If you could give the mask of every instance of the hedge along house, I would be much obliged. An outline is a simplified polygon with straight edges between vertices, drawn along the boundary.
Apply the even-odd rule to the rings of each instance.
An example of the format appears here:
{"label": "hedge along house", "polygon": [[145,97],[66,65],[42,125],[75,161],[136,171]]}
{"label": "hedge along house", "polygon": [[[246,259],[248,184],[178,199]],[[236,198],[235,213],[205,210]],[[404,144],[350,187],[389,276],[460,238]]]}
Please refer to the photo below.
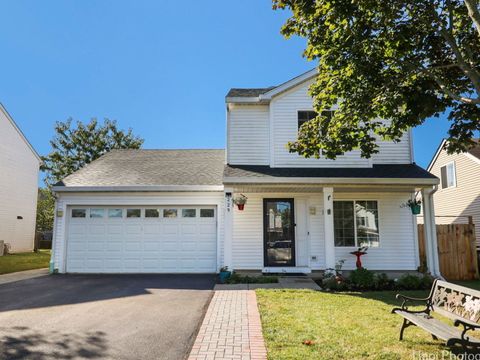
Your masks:
{"label": "hedge along house", "polygon": [[[400,143],[380,141],[380,152],[369,159],[362,158],[357,150],[340,156],[335,160],[304,158],[288,152],[285,143],[295,139],[300,125],[315,116],[307,90],[315,75],[313,70],[275,87],[256,89],[231,89],[226,98],[227,114],[227,150],[130,150],[112,151],[68,177],[54,187],[57,196],[54,247],[52,266],[60,272],[151,273],[215,273],[223,266],[238,270],[303,273],[333,268],[337,260],[346,259],[344,269],[354,269],[356,259],[349,253],[364,245],[369,246],[368,254],[363,259],[364,266],[372,270],[414,271],[419,265],[416,219],[409,209],[400,207],[418,191],[422,191],[427,222],[426,231],[429,270],[435,275],[439,275],[433,212],[432,197],[439,180],[413,163],[411,131],[405,133]],[[234,204],[247,197],[244,207]]]}

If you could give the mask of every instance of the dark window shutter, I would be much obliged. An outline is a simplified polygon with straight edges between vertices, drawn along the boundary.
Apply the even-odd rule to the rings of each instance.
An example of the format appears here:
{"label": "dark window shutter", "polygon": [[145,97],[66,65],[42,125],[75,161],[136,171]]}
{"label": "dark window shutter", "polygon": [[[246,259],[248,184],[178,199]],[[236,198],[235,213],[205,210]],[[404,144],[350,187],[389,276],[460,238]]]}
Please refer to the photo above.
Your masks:
{"label": "dark window shutter", "polygon": [[448,187],[447,178],[447,171],[446,166],[442,166],[441,169],[441,183],[442,189]]}

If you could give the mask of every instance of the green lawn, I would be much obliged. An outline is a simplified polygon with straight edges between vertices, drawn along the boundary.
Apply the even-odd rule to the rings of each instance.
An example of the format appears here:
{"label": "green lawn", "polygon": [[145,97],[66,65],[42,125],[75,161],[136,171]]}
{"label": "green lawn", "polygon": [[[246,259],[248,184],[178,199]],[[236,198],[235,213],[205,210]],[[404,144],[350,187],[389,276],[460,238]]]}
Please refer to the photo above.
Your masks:
{"label": "green lawn", "polygon": [[[410,327],[405,330],[404,339],[401,343],[398,339],[402,318],[390,312],[393,307],[401,305],[395,298],[395,291],[356,293],[330,293],[305,290],[274,290],[262,289],[256,291],[262,320],[263,331],[268,351],[268,358],[276,360],[283,359],[415,359],[426,358],[448,358],[449,350],[439,341],[434,341],[428,333],[415,327]],[[427,295],[427,291],[405,291],[404,294],[419,297]],[[480,288],[480,281],[473,283],[464,283],[461,285]],[[305,340],[312,340],[314,345],[303,345]]]}
{"label": "green lawn", "polygon": [[49,250],[39,250],[38,254],[33,252],[11,254],[5,255],[0,257],[0,274],[12,273],[19,271],[35,269],[44,268],[49,268],[50,255],[51,251]]}

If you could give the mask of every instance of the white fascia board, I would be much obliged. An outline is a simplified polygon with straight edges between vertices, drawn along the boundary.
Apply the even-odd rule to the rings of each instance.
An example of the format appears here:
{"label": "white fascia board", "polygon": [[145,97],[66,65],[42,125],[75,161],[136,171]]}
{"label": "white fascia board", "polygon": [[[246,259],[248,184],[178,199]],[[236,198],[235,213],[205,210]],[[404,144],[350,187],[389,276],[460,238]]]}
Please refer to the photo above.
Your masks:
{"label": "white fascia board", "polygon": [[275,178],[260,178],[224,177],[224,184],[304,184],[379,184],[389,185],[388,184],[429,185],[434,185],[439,184],[439,179],[423,178],[314,178],[292,177],[287,178],[283,177]]}
{"label": "white fascia board", "polygon": [[223,191],[224,187],[223,185],[153,185],[149,186],[139,185],[137,186],[53,186],[52,189],[55,192],[137,192],[154,191],[177,192],[202,191]]}
{"label": "white fascia board", "polygon": [[283,92],[304,82],[316,76],[317,74],[317,69],[313,69],[292,79],[263,94],[259,95],[259,101],[269,101],[276,95]]}
{"label": "white fascia board", "polygon": [[28,140],[24,134],[10,115],[9,113],[3,105],[4,104],[0,103],[0,111],[2,111],[11,124],[32,152],[39,162],[41,165],[43,162],[40,156]]}
{"label": "white fascia board", "polygon": [[443,147],[446,141],[446,139],[443,139],[440,144],[435,153],[432,159],[427,167],[427,171],[430,172],[430,171],[437,159],[440,153],[443,149]]}
{"label": "white fascia board", "polygon": [[260,101],[259,97],[226,97],[226,103],[256,103],[260,102]]}
{"label": "white fascia board", "polygon": [[467,152],[466,152],[462,154],[466,156],[470,159],[479,164],[480,164],[480,159],[473,155]]}

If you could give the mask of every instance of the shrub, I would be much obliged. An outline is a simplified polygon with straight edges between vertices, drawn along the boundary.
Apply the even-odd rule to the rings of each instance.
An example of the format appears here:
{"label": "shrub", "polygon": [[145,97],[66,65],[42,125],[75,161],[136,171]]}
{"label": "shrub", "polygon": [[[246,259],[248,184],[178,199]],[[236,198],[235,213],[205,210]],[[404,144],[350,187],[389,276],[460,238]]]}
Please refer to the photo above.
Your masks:
{"label": "shrub", "polygon": [[341,276],[331,276],[323,279],[319,285],[326,290],[333,291],[346,291],[350,289],[350,285],[346,279]]}
{"label": "shrub", "polygon": [[368,290],[373,289],[375,285],[374,278],[374,272],[368,270],[364,268],[356,269],[350,273],[349,279],[355,289],[362,290]]}
{"label": "shrub", "polygon": [[374,288],[377,290],[390,290],[394,288],[395,284],[394,280],[389,278],[386,273],[376,273],[374,277]]}
{"label": "shrub", "polygon": [[262,276],[264,275],[257,276],[241,275],[237,273],[233,272],[231,276],[227,279],[225,283],[228,284],[244,284],[267,283],[278,283],[278,278],[275,276]]}
{"label": "shrub", "polygon": [[396,287],[401,290],[418,290],[427,289],[432,286],[432,282],[429,276],[427,275],[421,277],[413,274],[404,274],[397,280]]}

